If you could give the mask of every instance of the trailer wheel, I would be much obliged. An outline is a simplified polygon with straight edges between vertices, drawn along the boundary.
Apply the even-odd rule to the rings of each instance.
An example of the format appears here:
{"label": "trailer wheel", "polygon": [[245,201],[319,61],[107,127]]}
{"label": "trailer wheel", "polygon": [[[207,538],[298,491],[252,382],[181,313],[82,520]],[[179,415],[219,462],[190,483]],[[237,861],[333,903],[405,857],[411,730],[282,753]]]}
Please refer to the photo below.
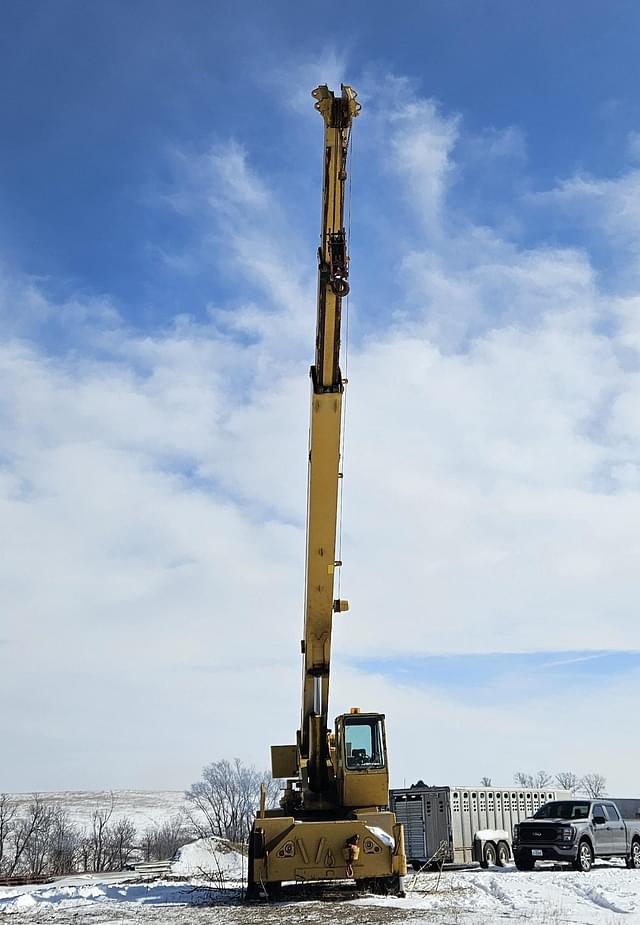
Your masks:
{"label": "trailer wheel", "polygon": [[626,866],[631,869],[640,869],[640,840],[634,838],[632,842],[630,854],[626,858]]}
{"label": "trailer wheel", "polygon": [[482,859],[479,865],[484,869],[496,865],[497,857],[496,847],[493,842],[489,841],[484,844],[482,852]]}
{"label": "trailer wheel", "polygon": [[579,843],[577,856],[573,863],[574,869],[585,873],[590,871],[593,864],[594,854],[590,842],[586,839],[584,839]]}
{"label": "trailer wheel", "polygon": [[504,841],[500,841],[497,846],[497,862],[498,866],[503,867],[507,866],[510,860],[510,852],[509,845]]}

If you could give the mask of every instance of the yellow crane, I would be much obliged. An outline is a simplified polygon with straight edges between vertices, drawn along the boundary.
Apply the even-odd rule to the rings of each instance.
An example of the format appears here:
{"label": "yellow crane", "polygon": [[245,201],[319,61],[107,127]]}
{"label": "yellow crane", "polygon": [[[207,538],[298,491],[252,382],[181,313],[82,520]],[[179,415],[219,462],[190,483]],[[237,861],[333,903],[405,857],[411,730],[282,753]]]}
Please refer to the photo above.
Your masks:
{"label": "yellow crane", "polygon": [[342,298],[349,292],[349,265],[344,210],[351,125],[361,108],[354,90],[344,84],[338,97],[323,84],[314,90],[315,106],[324,119],[324,171],[320,246],[318,250],[318,289],[315,361],[311,369],[311,413],[309,458],[304,639],[301,644],[303,659],[303,688],[301,724],[295,745],[271,746],[273,777],[287,781],[278,810],[265,808],[264,796],[249,839],[248,897],[276,896],[283,881],[326,881],[352,879],[365,890],[402,894],[406,864],[403,829],[389,809],[389,779],[384,714],[352,710],[337,717],[333,733],[327,727],[333,613],[347,611],[348,602],[334,599],[334,576],[336,567],[336,538],[344,382],[339,364]]}

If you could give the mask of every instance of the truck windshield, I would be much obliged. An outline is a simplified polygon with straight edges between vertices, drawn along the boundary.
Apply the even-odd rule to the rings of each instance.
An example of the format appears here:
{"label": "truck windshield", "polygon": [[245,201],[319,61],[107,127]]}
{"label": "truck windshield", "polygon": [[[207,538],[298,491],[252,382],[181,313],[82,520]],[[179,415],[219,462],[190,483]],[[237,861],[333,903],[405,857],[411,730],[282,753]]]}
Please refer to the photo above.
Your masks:
{"label": "truck windshield", "polygon": [[555,801],[544,804],[534,815],[534,818],[545,819],[587,819],[589,815],[590,802],[586,801]]}
{"label": "truck windshield", "polygon": [[382,745],[382,728],[381,719],[351,719],[345,720],[344,733],[345,737],[346,765],[349,770],[376,768],[383,768],[384,760]]}

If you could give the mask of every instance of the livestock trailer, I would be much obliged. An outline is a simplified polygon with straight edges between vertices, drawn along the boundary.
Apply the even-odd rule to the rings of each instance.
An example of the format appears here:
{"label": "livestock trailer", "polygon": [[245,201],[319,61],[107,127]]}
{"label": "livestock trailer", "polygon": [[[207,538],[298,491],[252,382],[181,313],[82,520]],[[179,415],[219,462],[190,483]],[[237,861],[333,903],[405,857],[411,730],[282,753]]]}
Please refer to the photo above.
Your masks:
{"label": "livestock trailer", "polygon": [[408,788],[390,790],[390,808],[396,815],[398,822],[404,823],[407,860],[416,869],[428,864],[463,864],[478,862],[485,867],[495,864],[504,865],[512,858],[512,833],[513,825],[534,814],[539,807],[552,800],[570,797],[568,791],[551,789],[475,787],[439,787],[418,784]]}

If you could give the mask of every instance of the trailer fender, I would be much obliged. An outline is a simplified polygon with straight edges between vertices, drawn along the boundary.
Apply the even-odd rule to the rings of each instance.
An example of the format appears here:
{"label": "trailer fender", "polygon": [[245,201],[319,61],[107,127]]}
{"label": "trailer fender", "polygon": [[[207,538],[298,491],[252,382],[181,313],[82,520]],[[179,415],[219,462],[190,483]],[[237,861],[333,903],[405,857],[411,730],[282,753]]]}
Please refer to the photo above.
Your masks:
{"label": "trailer fender", "polygon": [[478,830],[474,833],[473,854],[474,860],[478,861],[482,866],[487,866],[485,848],[489,843],[493,846],[494,852],[497,858],[497,847],[500,842],[505,842],[511,851],[511,838],[509,834],[506,830],[494,829],[485,829],[483,830]]}

